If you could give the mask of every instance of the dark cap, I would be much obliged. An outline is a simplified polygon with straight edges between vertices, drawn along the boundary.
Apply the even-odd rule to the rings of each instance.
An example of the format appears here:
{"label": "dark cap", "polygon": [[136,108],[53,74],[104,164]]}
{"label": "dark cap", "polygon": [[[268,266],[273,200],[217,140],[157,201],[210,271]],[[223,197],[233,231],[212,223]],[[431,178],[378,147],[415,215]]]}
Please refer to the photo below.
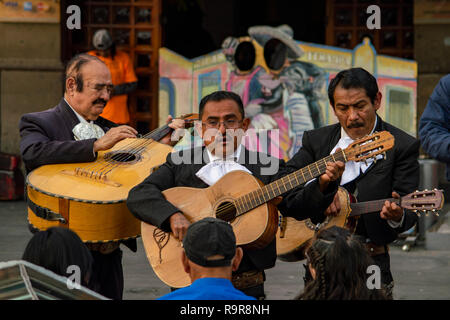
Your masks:
{"label": "dark cap", "polygon": [[113,41],[109,32],[105,29],[99,29],[94,33],[93,38],[93,46],[98,50],[105,50],[109,49],[112,45]]}
{"label": "dark cap", "polygon": [[[215,218],[209,217],[198,221],[192,224],[188,227],[187,232],[183,240],[183,245],[187,258],[198,265],[206,267],[215,267],[230,266],[236,251],[236,240],[234,232],[230,224],[222,220]],[[209,258],[216,255],[224,256],[220,259],[215,259]]]}

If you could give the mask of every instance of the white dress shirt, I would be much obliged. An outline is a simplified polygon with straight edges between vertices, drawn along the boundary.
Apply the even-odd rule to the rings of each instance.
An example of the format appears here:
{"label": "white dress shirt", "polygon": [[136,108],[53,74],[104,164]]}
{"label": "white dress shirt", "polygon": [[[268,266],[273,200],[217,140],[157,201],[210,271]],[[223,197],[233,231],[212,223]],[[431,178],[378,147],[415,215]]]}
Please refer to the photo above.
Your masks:
{"label": "white dress shirt", "polygon": [[95,138],[100,139],[105,133],[101,127],[97,125],[91,119],[89,122],[83,118],[80,114],[76,112],[74,108],[69,104],[65,98],[64,99],[65,101],[75,114],[78,119],[81,122],[75,126],[72,130],[75,140],[83,140]]}
{"label": "white dress shirt", "polygon": [[209,158],[209,162],[200,169],[195,175],[210,186],[214,184],[221,178],[226,174],[232,171],[240,170],[252,174],[247,168],[240,164],[236,162],[239,159],[243,146],[240,144],[233,154],[225,159],[218,157],[214,155],[206,148],[207,153]]}

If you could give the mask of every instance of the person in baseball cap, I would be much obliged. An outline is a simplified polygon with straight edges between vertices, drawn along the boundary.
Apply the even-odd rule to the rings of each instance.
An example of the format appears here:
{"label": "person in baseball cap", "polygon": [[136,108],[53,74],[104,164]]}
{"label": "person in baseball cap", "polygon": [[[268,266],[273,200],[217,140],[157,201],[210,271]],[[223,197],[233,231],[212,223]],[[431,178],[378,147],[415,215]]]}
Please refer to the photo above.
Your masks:
{"label": "person in baseball cap", "polygon": [[209,217],[198,221],[190,225],[183,240],[183,247],[182,262],[185,272],[189,274],[192,284],[189,286],[176,290],[157,299],[160,300],[255,300],[254,297],[248,296],[234,287],[231,281],[232,277],[232,272],[237,270],[243,255],[242,249],[236,246],[236,238],[232,227],[229,223],[219,219]]}
{"label": "person in baseball cap", "polygon": [[137,90],[138,84],[138,80],[134,70],[134,65],[129,54],[124,51],[116,49],[116,44],[110,32],[106,29],[100,29],[94,32],[92,40],[93,50],[86,52],[89,54],[95,56],[105,63],[110,72],[114,88],[110,99],[105,107],[101,116],[118,124],[129,124],[130,120],[130,114],[128,108],[128,95]]}

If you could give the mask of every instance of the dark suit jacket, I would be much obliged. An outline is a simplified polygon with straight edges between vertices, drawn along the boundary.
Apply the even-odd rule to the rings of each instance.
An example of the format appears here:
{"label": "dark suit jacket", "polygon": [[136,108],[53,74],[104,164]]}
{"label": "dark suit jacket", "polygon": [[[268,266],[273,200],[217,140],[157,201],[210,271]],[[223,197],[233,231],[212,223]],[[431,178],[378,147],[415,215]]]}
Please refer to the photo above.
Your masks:
{"label": "dark suit jacket", "polygon": [[[379,161],[368,168],[365,173],[359,176],[355,181],[358,192],[357,198],[359,202],[388,198],[392,198],[391,191],[396,191],[402,196],[417,190],[419,182],[419,164],[417,160],[419,153],[419,141],[401,130],[383,121],[377,116],[378,121],[375,131],[388,131],[395,137],[395,144],[393,148],[387,151],[387,159]],[[341,127],[339,123],[303,133],[303,147],[287,163],[288,170],[296,170],[329,155],[338,142],[341,136]],[[360,216],[359,222],[365,230],[367,236],[373,242],[379,245],[387,244],[395,240],[398,234],[412,227],[417,221],[417,215],[405,210],[405,218],[403,224],[397,228],[390,227],[386,220],[381,218],[379,212],[367,214]]]}
{"label": "dark suit jacket", "polygon": [[[21,117],[19,124],[20,136],[21,136],[20,147],[21,154],[27,170],[27,173],[40,166],[48,164],[67,163],[90,162],[95,160],[97,155],[93,153],[93,145],[96,139],[91,139],[75,141],[72,130],[79,122],[78,118],[65,101],[61,99],[60,103],[53,108],[44,111],[26,114]],[[93,122],[100,126],[105,132],[118,125],[108,120],[100,117]]]}
{"label": "dark suit jacket", "polygon": [[[21,140],[20,145],[21,155],[28,173],[42,165],[64,163],[90,162],[96,160],[97,155],[93,151],[93,145],[96,139],[91,139],[75,141],[72,130],[79,122],[78,118],[63,98],[60,103],[53,108],[44,111],[26,114],[21,117],[19,125]],[[118,125],[106,119],[100,117],[93,122],[98,125],[106,132],[111,128]],[[136,253],[136,240],[133,239],[122,242]]]}
{"label": "dark suit jacket", "polygon": [[[185,152],[190,152],[190,164],[186,163],[176,164],[173,154],[169,154],[165,163],[148,177],[140,184],[134,187],[129,193],[127,204],[131,212],[139,219],[156,226],[167,232],[171,231],[169,221],[169,217],[173,214],[181,211],[165,199],[161,192],[169,188],[183,186],[201,188],[210,187],[194,174],[206,164],[205,157],[201,156],[205,147],[180,152],[175,155],[182,159]],[[316,212],[322,212],[331,202],[337,189],[337,184],[328,188],[324,194],[320,192],[318,184],[314,183],[305,188],[300,186],[283,195],[283,201],[277,206],[284,216],[292,216],[300,220],[313,216]],[[244,149],[238,162],[251,171],[253,175],[265,184],[272,182],[286,174],[284,161],[276,158],[271,158],[269,164],[263,165],[259,160],[255,165],[248,159],[262,159],[253,152]],[[276,243],[274,239],[265,249],[244,250],[244,257],[239,268],[238,272],[254,269],[263,270],[274,266],[276,258]],[[262,175],[261,168],[269,167],[272,161],[277,161],[279,166],[278,174],[272,175]],[[201,163],[195,164],[194,159],[202,159]]]}

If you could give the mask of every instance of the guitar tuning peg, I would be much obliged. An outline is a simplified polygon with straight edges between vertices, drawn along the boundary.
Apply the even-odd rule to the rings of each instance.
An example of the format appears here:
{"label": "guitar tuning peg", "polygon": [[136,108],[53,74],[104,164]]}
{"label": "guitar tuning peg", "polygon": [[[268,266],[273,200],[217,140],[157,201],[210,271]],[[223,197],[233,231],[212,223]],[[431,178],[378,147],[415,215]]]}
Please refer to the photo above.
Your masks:
{"label": "guitar tuning peg", "polygon": [[437,212],[434,214],[438,217],[439,217],[439,213]]}

